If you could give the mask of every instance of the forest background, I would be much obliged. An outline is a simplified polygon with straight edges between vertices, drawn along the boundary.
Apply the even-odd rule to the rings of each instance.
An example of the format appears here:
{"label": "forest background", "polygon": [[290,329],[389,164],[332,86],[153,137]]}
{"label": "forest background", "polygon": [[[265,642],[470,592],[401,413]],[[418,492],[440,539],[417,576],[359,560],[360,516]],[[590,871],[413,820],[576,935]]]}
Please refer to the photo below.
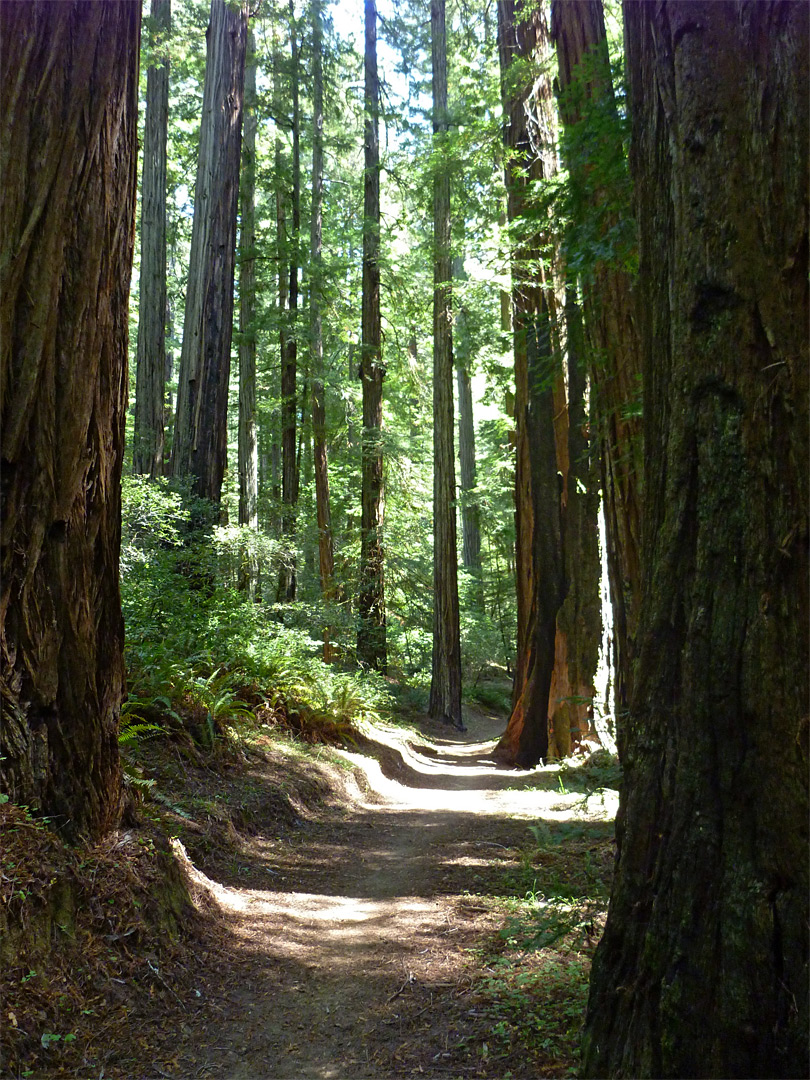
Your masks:
{"label": "forest background", "polygon": [[[185,727],[209,750],[238,721],[260,715],[302,730],[340,727],[384,707],[388,694],[414,693],[434,720],[462,726],[462,685],[482,695],[511,678],[508,725],[495,752],[503,763],[530,767],[594,734],[594,680],[602,631],[598,513],[601,498],[610,629],[611,723],[624,770],[619,852],[607,926],[595,960],[584,1063],[589,1075],[793,1075],[806,1060],[807,858],[807,105],[808,7],[797,2],[624,4],[623,50],[597,2],[470,9],[364,8],[363,53],[334,32],[318,0],[303,9],[155,1],[142,38],[141,87],[137,83],[138,4],[33,5],[37,34],[25,22],[27,5],[3,5],[3,492],[3,785],[8,798],[45,813],[68,840],[103,837],[121,818],[120,740]],[[121,373],[129,309],[135,410],[125,416]],[[134,301],[127,309],[133,220],[139,220]],[[377,30],[393,72],[379,80]],[[490,411],[475,418],[473,375]],[[118,486],[123,453],[123,535],[119,537]],[[141,162],[129,136],[143,117]],[[9,41],[21,56],[11,78]]]}
{"label": "forest background", "polygon": [[[451,11],[448,31],[449,123],[441,145],[432,130],[430,31],[423,12],[402,7],[381,16],[382,94],[377,108],[382,125],[380,293],[384,420],[377,436],[384,469],[384,571],[384,654],[361,658],[367,668],[387,669],[418,700],[435,681],[433,609],[457,609],[456,693],[493,695],[503,704],[504,688],[490,677],[517,673],[515,703],[527,683],[537,579],[527,535],[519,571],[515,553],[515,446],[540,434],[516,413],[510,270],[528,277],[545,264],[555,301],[544,314],[553,325],[555,359],[543,379],[555,392],[556,474],[587,510],[580,568],[585,598],[573,595],[557,636],[551,739],[557,715],[561,754],[589,733],[601,626],[596,520],[602,444],[594,434],[618,423],[624,441],[613,456],[639,454],[640,375],[630,375],[617,400],[590,394],[592,418],[584,416],[585,359],[573,357],[578,432],[571,433],[574,461],[570,482],[563,317],[566,259],[574,277],[597,266],[632,264],[632,232],[622,116],[620,22],[612,12],[613,90],[610,109],[594,110],[578,140],[603,144],[593,189],[575,192],[560,164],[551,87],[557,67],[544,21],[540,43],[519,42],[499,65],[495,11]],[[185,465],[171,460],[179,353],[187,292],[203,82],[208,5],[176,5],[170,38],[160,24],[165,6],[144,22],[140,123],[148,116],[147,83],[165,59],[171,72],[161,119],[167,148],[165,241],[146,264],[143,290],[137,253],[131,310],[131,405],[127,443],[135,471],[158,483],[126,480],[123,590],[132,671],[150,670],[155,642],[178,656],[196,656],[201,639],[211,652],[204,674],[235,657],[225,626],[271,638],[284,655],[338,657],[353,664],[362,630],[361,494],[363,445],[369,446],[359,374],[364,236],[375,229],[363,217],[364,61],[353,38],[336,36],[327,17],[316,78],[312,12],[260,7],[254,21],[247,94],[233,358],[228,389],[227,462],[215,524],[181,492]],[[440,173],[451,190],[454,351],[459,485],[446,502],[458,507],[458,600],[430,604],[434,589],[432,495],[434,245],[432,187]],[[193,546],[194,558],[218,560],[210,606],[171,569],[164,531],[174,512],[207,522]],[[503,106],[509,96],[529,102],[545,131],[540,176],[524,176],[526,150],[503,144]],[[323,101],[322,249],[312,253],[314,85]],[[533,194],[509,225],[505,181],[512,177]],[[567,671],[565,619],[579,625],[581,671]],[[161,321],[143,305],[161,305],[162,260],[166,260],[166,338],[160,342]],[[328,463],[328,492],[319,496],[315,480],[317,458]],[[134,684],[136,698],[167,696],[165,685]],[[160,405],[147,401],[146,370],[156,372]],[[541,237],[538,250],[517,251],[528,228]],[[330,548],[325,576],[318,555],[325,538]],[[318,303],[319,343],[314,342],[313,293]],[[524,388],[516,409],[527,416],[529,388]],[[531,495],[524,493],[524,531],[528,532]],[[141,227],[152,228],[148,191]],[[163,536],[146,557],[144,538]],[[615,712],[603,686],[602,714]],[[190,538],[185,530],[181,555],[188,561]],[[589,209],[598,185],[600,207]],[[632,467],[622,479],[632,490]]]}

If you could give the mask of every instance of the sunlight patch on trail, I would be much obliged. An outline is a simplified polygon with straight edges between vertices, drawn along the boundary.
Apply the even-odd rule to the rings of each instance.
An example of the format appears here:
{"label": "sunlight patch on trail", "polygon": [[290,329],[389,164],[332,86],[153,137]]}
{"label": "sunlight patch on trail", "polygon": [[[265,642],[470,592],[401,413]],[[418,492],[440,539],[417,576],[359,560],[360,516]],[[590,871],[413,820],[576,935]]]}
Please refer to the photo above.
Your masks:
{"label": "sunlight patch on trail", "polygon": [[[542,817],[551,820],[567,821],[574,817],[607,821],[615,816],[618,798],[612,791],[591,795],[558,789],[553,779],[560,774],[560,765],[541,766],[526,770],[501,768],[492,758],[495,740],[470,743],[414,743],[412,735],[393,728],[376,728],[376,738],[384,737],[385,745],[402,757],[385,771],[378,760],[355,751],[341,750],[335,751],[363,773],[376,801],[360,796],[358,802],[365,810],[374,810],[382,799],[389,811],[406,813],[413,810],[470,814],[486,817],[506,816],[528,820]],[[548,778],[548,787],[542,787],[544,778]],[[409,784],[409,773],[417,779]]]}

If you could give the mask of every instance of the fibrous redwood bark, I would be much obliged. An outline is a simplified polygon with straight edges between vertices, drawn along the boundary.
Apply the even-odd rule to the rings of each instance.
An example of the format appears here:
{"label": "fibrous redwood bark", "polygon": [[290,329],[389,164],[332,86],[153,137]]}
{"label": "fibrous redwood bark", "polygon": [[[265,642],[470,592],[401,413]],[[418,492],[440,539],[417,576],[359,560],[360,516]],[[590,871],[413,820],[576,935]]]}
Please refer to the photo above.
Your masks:
{"label": "fibrous redwood bark", "polygon": [[461,728],[461,670],[456,523],[453,380],[451,221],[450,216],[450,181],[447,167],[441,159],[444,151],[442,137],[447,131],[447,56],[444,0],[431,0],[431,29],[433,96],[433,128],[436,161],[433,184],[433,253],[434,275],[433,330],[433,540],[433,628],[432,673],[429,706],[429,716]]}
{"label": "fibrous redwood bark", "polygon": [[625,4],[632,152],[639,236],[646,458],[639,655],[627,728],[616,870],[606,928],[595,957],[585,1035],[584,1074],[597,1077],[795,1077],[808,1075],[808,666],[810,599],[808,595],[808,111],[810,36],[806,3],[755,2]]}
{"label": "fibrous redwood bark", "polygon": [[573,288],[566,289],[564,316],[567,379],[566,471],[564,526],[565,599],[558,613],[555,666],[549,701],[551,751],[558,758],[565,757],[592,729],[587,715],[593,698],[602,626],[599,583],[601,572],[598,535],[599,492],[595,482],[594,449],[588,429],[585,406],[586,376],[581,314]]}
{"label": "fibrous redwood bark", "polygon": [[218,506],[227,455],[227,411],[233,317],[233,300],[244,77],[247,36],[247,14],[244,6],[213,0],[211,4],[194,211],[172,457],[172,474],[193,478],[193,492]]}
{"label": "fibrous redwood bark", "polygon": [[[327,454],[323,348],[322,273],[323,184],[324,178],[323,149],[323,33],[321,0],[312,1],[313,96],[313,136],[310,259],[310,347],[311,351],[313,448],[320,579],[323,598],[327,603],[334,598],[334,561]],[[329,628],[324,628],[324,661],[331,661],[333,653]]]}
{"label": "fibrous redwood bark", "polygon": [[[299,442],[301,433],[297,431],[298,403],[297,399],[298,345],[297,317],[299,292],[300,196],[300,128],[298,47],[293,2],[289,1],[289,26],[291,57],[291,81],[292,186],[290,196],[292,227],[289,237],[279,236],[279,243],[288,256],[288,267],[283,279],[279,274],[281,309],[281,383],[282,531],[287,547],[286,558],[280,572],[278,600],[295,600],[297,581],[295,554],[300,467]],[[282,233],[287,230],[282,210],[279,227]],[[277,199],[283,200],[283,195],[277,194]]]}
{"label": "fibrous redwood bark", "polygon": [[[526,241],[515,245],[512,258],[513,293],[512,302],[516,388],[515,411],[516,445],[516,569],[518,612],[517,650],[512,713],[496,752],[506,763],[533,766],[548,753],[548,706],[555,655],[556,617],[564,596],[561,502],[555,433],[555,383],[559,391],[559,364],[552,345],[553,294],[541,251],[550,244],[545,230],[539,229]],[[498,7],[498,33],[506,125],[508,222],[519,222],[525,217],[530,184],[550,177],[554,170],[552,90],[548,74],[543,69],[537,77],[529,67],[516,82],[513,65],[541,58],[549,46],[544,11],[539,7],[529,12],[517,8],[513,0],[500,0]]]}
{"label": "fibrous redwood bark", "polygon": [[[588,349],[588,368],[601,452],[608,571],[612,611],[615,658],[614,702],[620,746],[630,692],[640,594],[641,499],[643,460],[641,422],[638,412],[641,370],[640,343],[631,275],[616,256],[597,260],[580,274]],[[598,216],[599,241],[605,246],[630,208],[618,209],[624,196],[610,189],[611,181],[626,185],[618,112],[613,92],[602,4],[601,0],[553,0],[551,29],[557,50],[560,91],[560,110],[565,126],[562,149],[573,189],[578,193],[583,215]]]}
{"label": "fibrous redwood bark", "polygon": [[375,0],[365,0],[365,149],[361,353],[359,373],[362,385],[363,413],[361,500],[361,555],[358,605],[359,619],[357,646],[358,660],[366,667],[384,671],[387,667],[383,534],[382,386],[385,371],[381,356],[380,273],[379,259],[380,243],[379,92],[376,40],[377,16]]}
{"label": "fibrous redwood bark", "polygon": [[133,249],[137,156],[138,63],[140,4],[60,2],[0,4],[3,61],[0,71],[0,393],[2,469],[0,580],[0,687],[3,696],[0,732],[0,783],[5,794],[45,815],[66,838],[99,837],[117,824],[120,802],[120,768],[117,738],[121,702],[124,694],[123,628],[119,595],[120,489],[127,387],[128,298]]}
{"label": "fibrous redwood bark", "polygon": [[[167,280],[166,223],[167,142],[169,87],[169,62],[164,58],[148,68],[147,81],[141,198],[141,245],[135,407],[133,443],[133,472],[148,475],[152,478],[163,474],[166,353]],[[168,34],[171,22],[171,0],[152,0],[151,15],[156,34]]]}
{"label": "fibrous redwood bark", "polygon": [[[256,68],[255,45],[252,31],[248,31],[247,53],[245,74],[244,125],[240,185],[240,225],[239,292],[240,311],[238,432],[239,524],[256,530],[258,526],[258,451],[256,409],[256,350],[255,211],[255,165],[257,118],[256,109]],[[242,557],[238,586],[255,594],[259,568],[251,551],[244,551]]]}

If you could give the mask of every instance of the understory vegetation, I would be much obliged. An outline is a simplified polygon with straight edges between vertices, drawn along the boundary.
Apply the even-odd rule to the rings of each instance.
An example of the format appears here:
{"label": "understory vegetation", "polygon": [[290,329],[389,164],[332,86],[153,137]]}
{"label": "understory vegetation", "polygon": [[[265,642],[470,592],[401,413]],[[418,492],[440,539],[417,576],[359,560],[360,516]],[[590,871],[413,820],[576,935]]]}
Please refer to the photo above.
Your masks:
{"label": "understory vegetation", "polygon": [[[254,530],[210,524],[210,507],[180,484],[125,476],[121,573],[122,607],[127,628],[126,651],[129,695],[122,712],[122,742],[163,732],[186,737],[187,744],[208,750],[224,744],[230,731],[246,723],[275,726],[313,742],[350,741],[353,725],[391,717],[395,705],[418,709],[425,701],[430,676],[429,651],[415,642],[428,635],[418,609],[403,620],[390,648],[389,676],[358,669],[354,654],[355,628],[349,602],[325,614],[319,593],[283,604],[275,601],[275,586],[283,554],[280,546]],[[510,689],[492,637],[483,620],[470,622],[464,641],[468,699],[502,710],[508,707]],[[258,596],[237,588],[240,566],[250,557],[260,569]],[[327,617],[337,656],[333,664],[322,661],[323,627]],[[262,582],[267,583],[268,599],[262,595]]]}

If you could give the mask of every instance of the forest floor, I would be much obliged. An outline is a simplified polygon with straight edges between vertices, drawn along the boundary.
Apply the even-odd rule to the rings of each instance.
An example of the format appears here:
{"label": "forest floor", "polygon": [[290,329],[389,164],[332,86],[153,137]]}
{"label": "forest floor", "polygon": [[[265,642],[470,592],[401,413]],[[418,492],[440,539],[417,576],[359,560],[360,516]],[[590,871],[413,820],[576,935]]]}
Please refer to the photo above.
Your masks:
{"label": "forest floor", "polygon": [[[137,944],[92,983],[96,995],[74,1005],[63,975],[62,1021],[41,997],[31,999],[52,1034],[71,1030],[72,1042],[46,1041],[1,1075],[25,1077],[65,1076],[336,1080],[406,1077],[561,1077],[575,1075],[590,961],[602,924],[612,863],[616,775],[604,752],[527,772],[499,769],[490,756],[504,719],[467,708],[465,734],[422,719],[418,727],[391,725],[369,729],[352,752],[324,748],[316,755],[262,736],[223,774],[145,745],[141,760],[145,775],[160,778],[160,817],[178,839],[172,842],[196,903],[188,931],[165,959]],[[34,1027],[19,992],[14,994],[15,1030]],[[26,990],[43,981],[32,968]]]}

